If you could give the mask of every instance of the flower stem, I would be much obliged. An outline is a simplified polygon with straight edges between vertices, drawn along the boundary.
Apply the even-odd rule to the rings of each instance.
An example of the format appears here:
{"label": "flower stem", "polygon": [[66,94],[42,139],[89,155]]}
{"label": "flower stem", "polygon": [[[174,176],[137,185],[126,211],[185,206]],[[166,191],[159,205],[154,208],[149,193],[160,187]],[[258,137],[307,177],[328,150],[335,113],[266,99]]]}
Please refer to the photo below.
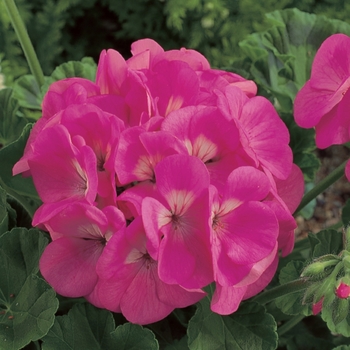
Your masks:
{"label": "flower stem", "polygon": [[305,316],[303,315],[299,315],[295,316],[289,320],[280,327],[278,328],[277,332],[280,338],[283,334],[287,332],[299,323]]}
{"label": "flower stem", "polygon": [[252,299],[251,301],[257,302],[261,304],[266,304],[274,300],[279,297],[298,292],[308,288],[310,286],[311,282],[309,282],[303,279],[299,279],[292,281],[282,285],[275,287],[263,292]]}
{"label": "flower stem", "polygon": [[344,171],[347,161],[343,163],[334,170],[326,177],[322,180],[313,188],[308,192],[305,194],[300,204],[296,210],[295,213],[299,212],[302,209],[312,200],[317,197],[320,193],[324,192],[327,188],[338,180],[344,175]]}
{"label": "flower stem", "polygon": [[4,0],[5,6],[6,7],[19,41],[21,45],[26,58],[30,69],[37,82],[40,87],[44,84],[44,76],[41,67],[34,49],[25,26],[21,18],[14,0]]}

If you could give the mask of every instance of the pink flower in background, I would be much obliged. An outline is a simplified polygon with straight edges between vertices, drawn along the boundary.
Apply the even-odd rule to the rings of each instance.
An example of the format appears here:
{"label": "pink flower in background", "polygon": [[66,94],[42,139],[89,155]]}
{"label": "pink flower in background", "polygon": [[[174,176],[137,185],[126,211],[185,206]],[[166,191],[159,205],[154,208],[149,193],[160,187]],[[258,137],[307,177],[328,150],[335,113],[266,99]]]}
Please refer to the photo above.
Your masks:
{"label": "pink flower in background", "polygon": [[[325,40],[317,52],[312,65],[311,77],[301,89],[296,96],[294,107],[294,117],[297,124],[302,127],[307,128],[315,127],[316,135],[316,145],[320,148],[326,148],[335,144],[343,144],[350,141],[350,120],[349,116],[350,100],[350,94],[349,90],[350,84],[350,37],[343,34],[334,34]],[[345,175],[350,182],[350,162],[348,162],[345,169]]]}
{"label": "pink flower in background", "polygon": [[335,144],[341,144],[349,141],[349,127],[348,108],[350,101],[350,95],[348,92],[350,85],[350,38],[343,34],[334,34],[325,40],[317,52],[314,59],[311,72],[311,77],[301,89],[296,96],[294,107],[294,115],[296,123],[300,126],[306,128],[316,127],[316,143],[318,148],[325,148]]}

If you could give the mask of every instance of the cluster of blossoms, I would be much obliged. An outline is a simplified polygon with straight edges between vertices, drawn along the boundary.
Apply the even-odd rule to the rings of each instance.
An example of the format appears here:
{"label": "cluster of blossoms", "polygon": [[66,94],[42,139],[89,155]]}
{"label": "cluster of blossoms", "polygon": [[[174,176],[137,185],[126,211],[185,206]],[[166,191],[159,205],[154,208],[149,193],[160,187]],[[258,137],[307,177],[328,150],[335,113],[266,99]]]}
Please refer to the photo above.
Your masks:
{"label": "cluster of blossoms", "polygon": [[59,294],[69,297],[84,297],[95,306],[122,313],[131,322],[142,324],[152,323],[165,317],[175,309],[192,305],[206,295],[202,288],[214,282],[216,286],[210,309],[221,314],[230,314],[237,309],[241,301],[258,293],[270,282],[276,270],[279,252],[286,256],[293,249],[295,221],[292,215],[303,195],[303,177],[299,168],[293,164],[288,131],[269,101],[256,95],[256,84],[232,73],[211,69],[207,60],[198,52],[186,49],[165,51],[154,41],[145,38],[132,44],[132,58],[125,61],[118,52],[111,50],[101,52],[95,83],[81,78],[70,78],[53,83],[42,101],[43,114],[32,130],[23,156],[14,167],[14,174],[31,175],[43,204],[35,214],[32,224],[48,230],[52,239],[40,259],[40,272]]}
{"label": "cluster of blossoms", "polygon": [[[346,143],[350,141],[350,120],[349,116],[350,100],[350,38],[343,34],[334,34],[325,40],[317,52],[312,65],[311,77],[297,94],[294,106],[294,115],[296,123],[300,126],[306,128],[315,127],[317,147],[323,149],[333,145]],[[304,299],[310,299],[313,304],[313,314],[319,313],[324,305],[329,305],[336,299],[348,299],[350,295],[350,269],[349,246],[337,257],[330,255],[316,261],[304,270],[304,276],[309,277],[315,275],[315,271],[322,271],[331,266],[335,269],[322,277],[322,282],[310,287],[306,294]],[[350,161],[345,168],[345,176],[350,182]],[[348,307],[347,301],[343,300],[340,309],[346,310],[346,318]],[[350,233],[348,229],[344,241],[350,243]]]}

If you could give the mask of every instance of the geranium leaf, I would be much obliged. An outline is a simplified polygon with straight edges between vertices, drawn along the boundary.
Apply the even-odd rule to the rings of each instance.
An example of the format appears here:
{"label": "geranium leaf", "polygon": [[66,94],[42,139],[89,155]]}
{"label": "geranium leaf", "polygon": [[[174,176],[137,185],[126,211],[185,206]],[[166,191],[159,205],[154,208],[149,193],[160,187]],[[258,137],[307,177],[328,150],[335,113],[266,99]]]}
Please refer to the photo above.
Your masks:
{"label": "geranium leaf", "polygon": [[[151,331],[142,328],[141,326],[126,324],[115,329],[115,325],[112,313],[106,310],[98,309],[88,303],[74,305],[67,315],[56,317],[55,323],[48,333],[43,339],[43,350],[54,349],[66,350],[67,349],[102,349],[139,349],[145,345],[148,350],[157,349],[157,344]],[[149,340],[153,337],[153,343]]]}
{"label": "geranium leaf", "polygon": [[5,350],[10,349],[20,349],[31,341],[39,339],[47,333],[54,321],[54,315],[58,307],[58,301],[52,288],[42,279],[37,276],[39,259],[44,248],[48,242],[46,238],[36,229],[27,230],[23,228],[16,228],[11,231],[3,234],[0,238],[0,330],[1,348]]}
{"label": "geranium leaf", "polygon": [[[350,305],[348,300],[336,298],[334,303],[323,308],[321,314],[322,319],[326,322],[328,327],[330,331],[336,334],[340,334],[346,337],[350,337],[350,314],[349,309]],[[343,315],[340,320],[338,315],[346,313],[347,310],[347,316]]]}
{"label": "geranium leaf", "polygon": [[9,221],[8,215],[8,211],[7,206],[8,206],[6,198],[6,193],[0,186],[0,235],[7,231],[8,231]]}
{"label": "geranium leaf", "polygon": [[16,140],[20,135],[22,130],[27,123],[26,119],[18,116],[18,110],[19,106],[17,100],[13,98],[13,90],[9,88],[0,90],[0,148],[5,146]]}
{"label": "geranium leaf", "polygon": [[[332,229],[321,230],[317,235],[312,235],[312,240],[315,241],[314,245],[312,248],[312,257],[315,258],[328,254],[338,254],[342,250],[343,244],[343,238],[342,233]],[[318,243],[315,245],[317,239]]]}
{"label": "geranium leaf", "polygon": [[42,88],[42,93],[46,93],[50,85],[54,82],[63,79],[74,77],[79,77],[87,79],[95,82],[95,78],[97,67],[96,63],[90,58],[82,58],[82,61],[70,61],[62,64],[57,67],[56,68],[51,75],[45,82]]}
{"label": "geranium leaf", "polygon": [[[277,298],[275,301],[276,306],[284,313],[288,315],[296,315],[301,314],[307,316],[312,314],[310,305],[303,305],[302,302],[303,296],[305,291],[301,290],[303,291],[293,293]],[[303,261],[291,261],[282,269],[279,276],[280,284],[282,285],[289,282],[293,281],[299,278],[304,265]]]}
{"label": "geranium leaf", "polygon": [[42,97],[39,85],[33,75],[24,75],[15,81],[13,88],[14,92],[13,93],[14,98],[18,100],[20,106],[25,108],[37,110],[41,111],[41,105]]}
{"label": "geranium leaf", "polygon": [[275,349],[277,346],[276,322],[272,316],[266,312],[264,307],[256,303],[243,303],[235,313],[229,316],[221,316],[211,311],[208,297],[205,297],[198,305],[197,311],[189,323],[188,330],[188,345],[191,350],[209,349],[214,350],[229,349],[252,350],[250,349],[260,350]]}
{"label": "geranium leaf", "polygon": [[137,350],[142,348],[151,350],[155,350],[159,349],[158,343],[153,332],[148,329],[141,327],[141,326],[128,323],[118,326],[112,334],[114,338],[118,345],[118,349],[123,350]]}

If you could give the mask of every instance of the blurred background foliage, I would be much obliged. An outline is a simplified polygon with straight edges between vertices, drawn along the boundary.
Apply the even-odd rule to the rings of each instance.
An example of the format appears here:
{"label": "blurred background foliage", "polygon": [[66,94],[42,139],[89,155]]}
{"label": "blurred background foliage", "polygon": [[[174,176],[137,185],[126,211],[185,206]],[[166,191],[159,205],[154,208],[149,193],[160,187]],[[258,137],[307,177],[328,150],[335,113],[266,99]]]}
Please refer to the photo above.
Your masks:
{"label": "blurred background foliage", "polygon": [[[45,74],[50,75],[56,66],[68,60],[80,60],[86,56],[91,56],[96,62],[101,49],[113,48],[122,53],[127,59],[130,55],[130,44],[135,40],[146,37],[155,39],[166,49],[184,47],[196,49],[205,55],[213,67],[230,68],[243,57],[238,43],[251,33],[267,29],[272,24],[265,21],[264,14],[276,10],[294,8],[307,12],[324,15],[331,18],[347,21],[350,17],[350,2],[343,0],[266,0],[262,1],[250,0],[131,0],[16,0],[20,13],[26,24]],[[0,71],[5,77],[5,84],[10,87],[16,78],[29,72],[28,68],[5,8],[4,3],[0,0]]]}

